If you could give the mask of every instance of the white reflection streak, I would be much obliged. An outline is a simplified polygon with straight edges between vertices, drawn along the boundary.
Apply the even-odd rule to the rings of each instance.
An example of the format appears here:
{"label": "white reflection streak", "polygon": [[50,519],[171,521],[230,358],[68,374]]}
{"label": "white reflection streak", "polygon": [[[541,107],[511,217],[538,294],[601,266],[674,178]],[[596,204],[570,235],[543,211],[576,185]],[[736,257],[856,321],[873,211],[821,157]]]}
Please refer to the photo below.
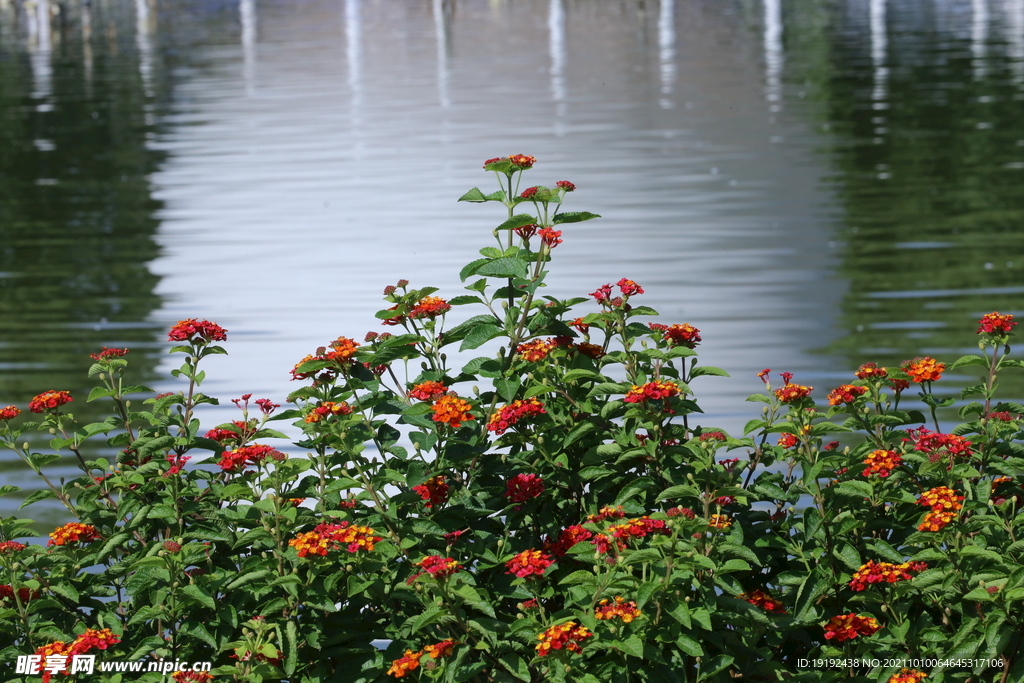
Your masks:
{"label": "white reflection streak", "polygon": [[[549,45],[551,64],[550,71],[552,96],[556,103],[563,103],[566,97],[564,74],[566,60],[565,33],[566,29],[565,22],[565,12],[563,0],[550,0],[549,17],[549,25],[550,41]],[[559,115],[565,113],[559,108]]]}
{"label": "white reflection streak", "polygon": [[243,77],[247,97],[252,97],[255,92],[256,60],[256,43],[257,33],[255,0],[240,0],[240,7],[241,37],[243,56]]}
{"label": "white reflection streak", "polygon": [[139,69],[145,95],[149,97],[153,97],[152,82],[152,44],[150,36],[149,7],[146,0],[135,0],[137,20],[136,25],[136,42],[139,55]]}
{"label": "white reflection streak", "polygon": [[[47,100],[52,92],[51,32],[49,0],[36,0],[35,9],[35,16],[29,15],[29,32],[35,39],[31,56],[31,65],[34,89],[32,97],[39,100]],[[49,108],[49,104],[39,104],[36,108],[42,110]]]}
{"label": "white reflection streak", "polygon": [[659,103],[662,108],[672,108],[672,101],[668,96],[672,94],[676,76],[676,38],[674,14],[674,6],[675,0],[661,0],[658,24],[659,48],[659,70],[662,96]]}
{"label": "white reflection streak", "polygon": [[1024,85],[1024,0],[1004,0],[1007,50],[1011,68],[1014,73],[1014,80],[1020,85]]}
{"label": "white reflection streak", "polygon": [[448,108],[451,104],[449,94],[449,83],[448,44],[449,40],[448,11],[448,0],[433,0],[434,21],[437,44],[438,97],[442,108]]}
{"label": "white reflection streak", "polygon": [[980,79],[984,77],[987,71],[985,61],[988,35],[989,12],[986,0],[972,0],[972,23],[971,38],[972,68],[975,79]]}
{"label": "white reflection streak", "polygon": [[870,9],[871,54],[874,71],[874,86],[872,97],[874,109],[885,109],[884,103],[887,99],[887,85],[889,70],[886,66],[887,44],[886,9],[886,0],[870,0]]}
{"label": "white reflection streak", "polygon": [[[362,101],[362,64],[360,0],[345,0],[346,32],[346,43],[348,70],[348,85],[350,90],[351,104],[351,121],[353,129],[358,128],[361,122],[360,118]],[[357,148],[361,147],[360,138],[354,129],[353,139]]]}
{"label": "white reflection streak", "polygon": [[781,0],[764,0],[764,46],[766,70],[766,88],[767,100],[772,103],[771,110],[778,111],[781,107],[780,103],[782,99],[782,76],[784,64],[783,37],[783,26]]}
{"label": "white reflection streak", "polygon": [[86,80],[87,91],[90,99],[92,95],[93,65],[93,54],[91,41],[92,37],[92,24],[91,3],[84,0],[80,2],[83,49],[84,75]]}

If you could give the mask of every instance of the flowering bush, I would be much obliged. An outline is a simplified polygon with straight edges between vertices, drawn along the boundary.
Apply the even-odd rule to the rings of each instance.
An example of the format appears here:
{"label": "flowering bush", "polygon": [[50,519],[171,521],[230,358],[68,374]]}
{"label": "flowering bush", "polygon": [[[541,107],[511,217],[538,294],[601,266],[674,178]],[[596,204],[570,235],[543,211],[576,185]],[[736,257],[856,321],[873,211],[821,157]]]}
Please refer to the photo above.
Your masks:
{"label": "flowering bush", "polygon": [[[195,408],[218,401],[199,390],[229,331],[207,320],[182,320],[169,333],[184,389],[164,394],[125,384],[125,350],[99,350],[89,371],[101,383],[87,398],[49,390],[28,404],[37,422],[15,405],[0,409],[0,437],[45,484],[24,503],[55,498],[73,518],[42,541],[25,518],[0,520],[0,667],[20,654],[101,651],[114,660],[215,661],[213,675],[177,671],[173,680],[278,681],[605,681],[1001,681],[1024,681],[1024,459],[1022,405],[995,399],[998,375],[1023,366],[1009,357],[1012,315],[992,313],[979,321],[979,353],[945,363],[921,357],[894,369],[865,364],[821,400],[787,373],[759,372],[764,391],[750,397],[763,411],[737,436],[701,422],[694,383],[726,372],[698,363],[699,330],[691,324],[640,322],[657,312],[636,302],[645,288],[625,277],[568,300],[546,294],[545,281],[555,248],[582,238],[575,225],[597,216],[560,208],[573,183],[518,187],[534,157],[514,155],[485,162],[500,186],[493,194],[473,188],[462,201],[504,205],[507,216],[492,232],[496,241],[460,272],[469,293],[449,298],[404,280],[386,287],[378,324],[361,342],[342,336],[306,356],[290,370],[297,387],[283,406],[243,394],[234,421],[201,429]],[[980,367],[982,382],[961,392],[960,423],[944,432],[937,416],[955,402],[932,394],[943,373]],[[109,402],[111,417],[81,426],[67,410],[73,400]],[[65,453],[73,456],[83,474],[70,481],[52,479],[46,466]],[[53,435],[46,453],[29,450],[22,436],[33,429]],[[500,350],[453,366],[454,351],[470,352],[496,340]],[[272,424],[290,422],[303,436],[292,448]],[[112,456],[87,460],[84,442],[97,440]],[[906,394],[915,384],[928,414],[906,407]],[[466,305],[480,311],[451,326],[447,317]],[[821,659],[842,659],[840,668],[806,664]],[[37,680],[10,671],[3,681]]]}

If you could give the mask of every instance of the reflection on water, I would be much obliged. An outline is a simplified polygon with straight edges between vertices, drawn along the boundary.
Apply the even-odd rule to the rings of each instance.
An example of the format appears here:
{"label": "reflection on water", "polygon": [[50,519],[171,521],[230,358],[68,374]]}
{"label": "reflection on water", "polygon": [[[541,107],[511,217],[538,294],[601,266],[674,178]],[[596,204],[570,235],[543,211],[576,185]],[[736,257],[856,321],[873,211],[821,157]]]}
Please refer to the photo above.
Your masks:
{"label": "reflection on water", "polygon": [[[949,356],[970,349],[974,318],[990,310],[1024,314],[1024,195],[1019,190],[1024,169],[1024,0],[516,0],[308,0],[300,4],[281,0],[112,0],[45,21],[18,5],[0,9],[0,212],[4,365],[0,403],[19,402],[48,387],[84,390],[85,356],[99,345],[132,344],[140,374],[149,377],[166,324],[191,315],[215,320],[230,329],[229,356],[211,359],[209,392],[227,398],[248,391],[280,400],[290,389],[287,370],[293,362],[339,334],[357,337],[374,326],[381,288],[401,277],[457,294],[457,270],[487,243],[501,211],[453,202],[466,188],[491,182],[478,166],[485,158],[524,151],[541,159],[527,182],[571,180],[580,187],[567,208],[593,210],[606,218],[567,230],[550,285],[552,295],[576,296],[624,276],[639,281],[666,322],[690,322],[703,330],[705,361],[727,368],[735,377],[696,385],[709,421],[736,431],[752,413],[741,400],[760,386],[754,374],[766,366],[797,371],[799,380],[827,391],[867,359],[890,364],[924,353]],[[204,417],[231,420],[228,408]],[[1003,385],[1019,398],[1024,383]]]}

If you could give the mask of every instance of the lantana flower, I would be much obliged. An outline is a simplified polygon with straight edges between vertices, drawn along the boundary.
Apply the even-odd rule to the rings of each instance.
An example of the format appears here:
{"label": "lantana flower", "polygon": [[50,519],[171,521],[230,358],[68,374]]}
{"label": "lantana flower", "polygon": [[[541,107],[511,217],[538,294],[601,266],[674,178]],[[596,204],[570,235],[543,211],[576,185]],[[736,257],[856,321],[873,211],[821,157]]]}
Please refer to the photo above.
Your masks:
{"label": "lantana flower", "polygon": [[420,485],[414,486],[412,490],[419,495],[425,501],[425,506],[429,509],[443,505],[448,500],[449,490],[449,486],[446,482],[446,478],[442,475],[438,475],[428,479]]}
{"label": "lantana flower", "polygon": [[536,398],[517,400],[499,409],[492,414],[488,422],[487,429],[498,435],[502,435],[521,420],[529,417],[546,414],[544,404]]}
{"label": "lantana flower", "polygon": [[565,650],[572,653],[577,653],[581,652],[583,644],[593,636],[592,631],[574,621],[569,621],[548,628],[537,636],[539,643],[536,647],[537,655],[542,657],[547,656],[553,650]]}
{"label": "lantana flower", "polygon": [[945,368],[945,365],[930,357],[920,357],[901,363],[901,369],[916,383],[921,383],[935,381],[940,379]]}
{"label": "lantana flower", "polygon": [[526,578],[543,576],[549,567],[555,562],[553,558],[539,550],[525,550],[515,556],[506,563],[507,573],[513,574],[519,578]]}
{"label": "lantana flower", "polygon": [[50,390],[42,393],[34,397],[29,404],[29,410],[34,413],[42,413],[48,410],[58,408],[74,400],[68,391],[64,391]]}
{"label": "lantana flower", "polygon": [[432,409],[433,413],[432,420],[439,423],[448,425],[453,429],[457,429],[465,422],[477,419],[469,412],[472,406],[466,401],[458,396],[447,395],[441,397],[433,404]]}
{"label": "lantana flower", "polygon": [[620,596],[615,596],[614,600],[606,599],[602,599],[595,608],[595,618],[599,620],[613,620],[617,619],[625,623],[630,623],[637,618],[641,616],[641,611],[639,610],[635,601],[627,601]]}
{"label": "lantana flower", "polygon": [[761,589],[757,589],[748,593],[743,593],[735,596],[770,613],[787,613],[780,600],[774,598],[767,592]]}
{"label": "lantana flower", "polygon": [[824,635],[827,640],[835,639],[838,643],[853,639],[859,636],[869,636],[882,628],[874,617],[864,617],[854,613],[832,617],[824,626]]}
{"label": "lantana flower", "polygon": [[215,323],[204,320],[198,320],[193,318],[180,321],[171,328],[168,334],[168,341],[191,342],[200,340],[205,343],[212,341],[226,341],[226,330]]}
{"label": "lantana flower", "polygon": [[61,546],[79,542],[88,543],[97,540],[101,538],[98,531],[94,526],[78,522],[72,522],[59,527],[49,534],[50,539],[47,544],[49,546]]}
{"label": "lantana flower", "polygon": [[918,572],[928,568],[925,562],[908,562],[897,564],[871,560],[859,568],[854,574],[849,584],[852,590],[859,592],[865,590],[870,584],[881,583],[894,583],[913,578],[909,572]]}

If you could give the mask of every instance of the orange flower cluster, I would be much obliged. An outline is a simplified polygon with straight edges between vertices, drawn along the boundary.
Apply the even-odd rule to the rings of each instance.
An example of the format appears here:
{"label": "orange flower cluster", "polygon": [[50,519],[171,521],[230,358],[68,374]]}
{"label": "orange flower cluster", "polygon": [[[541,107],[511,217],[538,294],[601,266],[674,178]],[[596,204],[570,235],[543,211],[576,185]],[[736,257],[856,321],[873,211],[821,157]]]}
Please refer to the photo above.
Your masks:
{"label": "orange flower cluster", "polygon": [[844,384],[829,393],[827,399],[831,406],[842,404],[848,405],[854,403],[857,398],[863,395],[867,392],[868,388],[849,384]]}
{"label": "orange flower cluster", "polygon": [[620,596],[616,596],[613,601],[606,599],[601,600],[595,610],[595,618],[599,620],[610,620],[619,619],[625,623],[630,623],[641,615],[641,611],[639,610],[635,601],[626,601]]}
{"label": "orange flower cluster", "polygon": [[413,487],[413,491],[421,496],[422,500],[426,501],[425,507],[430,508],[443,505],[447,501],[449,493],[449,486],[446,482],[446,478],[442,475],[437,475],[427,480],[422,484]]}
{"label": "orange flower cluster", "polygon": [[192,342],[199,336],[204,342],[215,341],[226,341],[226,330],[214,323],[205,320],[187,319],[178,322],[169,330],[168,341],[181,341]]}
{"label": "orange flower cluster", "polygon": [[832,617],[824,626],[825,636],[827,640],[835,639],[839,642],[850,640],[859,636],[870,636],[881,628],[876,619],[872,617],[864,617],[851,613]]}
{"label": "orange flower cluster", "polygon": [[799,442],[795,434],[787,433],[782,433],[777,441],[777,445],[787,449],[795,447]]}
{"label": "orange flower cluster", "polygon": [[4,421],[8,421],[16,417],[21,414],[21,410],[12,404],[0,409],[0,420]]}
{"label": "orange flower cluster", "polygon": [[417,652],[407,649],[402,657],[393,661],[387,673],[397,678],[402,678],[408,673],[418,668],[422,657],[428,655],[435,660],[452,656],[455,645],[460,644],[453,640],[445,640],[434,644],[425,646],[421,651]]}
{"label": "orange flower cluster", "polygon": [[569,652],[576,653],[580,652],[585,641],[593,636],[592,632],[584,626],[579,625],[574,621],[569,621],[551,627],[536,636],[540,642],[535,648],[539,657],[547,656],[552,649],[557,650],[563,649]]}
{"label": "orange flower cluster", "polygon": [[580,342],[571,346],[571,348],[588,357],[593,359],[597,359],[605,355],[604,349],[601,345],[584,342]]}
{"label": "orange flower cluster", "polygon": [[436,422],[449,425],[452,429],[458,429],[461,425],[464,422],[476,419],[470,412],[471,406],[468,402],[456,396],[447,395],[441,397],[433,404],[432,409],[434,413],[432,420]]}
{"label": "orange flower cluster", "polygon": [[561,531],[557,539],[553,540],[550,537],[546,539],[543,545],[544,550],[549,552],[556,556],[561,557],[566,555],[570,549],[578,543],[589,540],[595,536],[593,532],[580,525],[572,525]]}
{"label": "orange flower cluster", "polygon": [[663,332],[662,340],[668,342],[671,347],[682,346],[693,349],[702,340],[699,329],[696,328],[689,324],[674,324],[670,326],[658,323],[649,323],[648,326],[652,331]]}
{"label": "orange flower cluster", "polygon": [[172,674],[172,679],[177,683],[209,683],[216,679],[210,672],[190,671],[177,671]]}
{"label": "orange flower cluster", "polygon": [[565,241],[561,237],[562,231],[554,229],[550,227],[544,227],[539,230],[538,234],[541,238],[542,244],[552,249]]}
{"label": "orange flower cluster", "polygon": [[888,679],[887,683],[918,683],[928,677],[926,673],[916,669],[910,669],[903,667],[898,674],[895,674]]}
{"label": "orange flower cluster", "polygon": [[517,352],[526,362],[537,362],[546,358],[557,345],[554,339],[543,340],[541,339],[537,339],[523,343],[517,346]]}
{"label": "orange flower cluster", "polygon": [[926,514],[922,522],[917,528],[921,531],[938,531],[945,527],[957,516],[957,512],[961,509],[964,498],[948,487],[943,486],[931,489],[923,494],[918,502],[922,505],[930,507],[931,511]]}
{"label": "orange flower cluster", "polygon": [[427,296],[420,300],[412,309],[408,315],[408,319],[417,319],[426,318],[431,320],[451,310],[451,306],[447,301],[442,298],[433,296]]}
{"label": "orange flower cluster", "polygon": [[239,473],[249,464],[256,465],[269,457],[279,462],[287,458],[284,454],[270,446],[261,444],[252,444],[229,451],[224,452],[218,464],[223,471]]}
{"label": "orange flower cluster", "polygon": [[662,400],[676,396],[680,393],[679,386],[674,382],[666,381],[664,382],[649,382],[641,386],[633,385],[627,393],[623,400],[628,403],[638,403],[645,402],[649,400]]}
{"label": "orange flower cluster", "polygon": [[935,433],[923,427],[909,431],[915,444],[914,450],[928,455],[931,462],[935,462],[945,456],[954,457],[970,457],[972,453],[970,441],[958,435]]}
{"label": "orange flower cluster", "polygon": [[337,402],[325,401],[320,404],[311,411],[303,420],[307,423],[317,423],[330,416],[344,415],[348,415],[353,412],[351,407],[345,401]]}
{"label": "orange flower cluster", "polygon": [[945,365],[930,357],[920,357],[912,360],[903,362],[900,368],[916,383],[920,383],[940,380],[943,371],[945,370]]}
{"label": "orange flower cluster", "polygon": [[506,573],[513,574],[519,578],[528,578],[532,576],[543,576],[549,567],[554,563],[554,559],[550,556],[543,553],[539,550],[526,550],[513,557],[510,561],[506,562],[507,569]]}
{"label": "orange flower cluster", "polygon": [[610,539],[613,539],[620,550],[626,549],[628,541],[635,539],[644,538],[649,534],[670,534],[671,530],[667,526],[665,520],[654,520],[647,516],[635,519],[627,520],[622,524],[610,526],[604,534],[598,534],[593,541],[600,553],[607,552],[610,547]]}
{"label": "orange flower cluster", "polygon": [[598,513],[589,515],[586,519],[587,522],[599,523],[611,519],[622,519],[625,515],[625,509],[621,506],[605,506],[600,509]]}
{"label": "orange flower cluster", "polygon": [[423,401],[431,401],[443,395],[448,391],[444,384],[434,381],[426,381],[415,385],[408,391],[408,395],[412,398]]}
{"label": "orange flower cluster", "polygon": [[787,383],[786,385],[774,391],[775,396],[783,403],[787,404],[796,402],[808,397],[813,389],[813,387]]}
{"label": "orange flower cluster", "polygon": [[854,375],[859,379],[863,380],[872,379],[884,379],[888,377],[887,369],[878,367],[876,363],[869,362],[860,366]]}
{"label": "orange flower cluster", "polygon": [[34,413],[42,413],[49,409],[54,409],[73,401],[73,399],[68,391],[62,391],[50,390],[42,393],[33,398],[29,404],[30,411]]}
{"label": "orange flower cluster", "polygon": [[498,435],[502,435],[520,420],[532,416],[546,414],[544,404],[536,398],[531,398],[524,400],[517,400],[492,414],[487,426],[488,431],[494,432]]}
{"label": "orange flower cluster", "polygon": [[771,613],[787,613],[780,601],[774,598],[764,590],[758,589],[747,593],[740,594],[735,597],[746,601]]}
{"label": "orange flower cluster", "polygon": [[341,362],[349,362],[356,354],[359,343],[347,337],[339,337],[328,345],[332,350],[325,353],[323,357],[326,359]]}
{"label": "orange flower cluster", "polygon": [[[35,654],[41,657],[45,663],[48,657],[63,657],[68,658],[60,661],[66,662],[72,657],[85,654],[95,649],[104,650],[111,646],[120,642],[120,638],[109,629],[88,629],[69,644],[62,641],[56,641],[39,647]],[[42,683],[49,683],[53,674],[50,670],[44,669],[42,675]]]}
{"label": "orange flower cluster", "polygon": [[721,530],[725,530],[731,527],[733,523],[732,519],[728,515],[712,514],[709,520],[709,527]]}
{"label": "orange flower cluster", "polygon": [[875,450],[870,453],[863,462],[866,467],[863,474],[866,478],[875,475],[883,478],[888,476],[899,466],[902,461],[902,457],[896,452],[888,450]]}
{"label": "orange flower cluster", "polygon": [[858,592],[865,590],[869,584],[880,583],[893,583],[903,580],[911,580],[910,571],[917,572],[927,569],[927,564],[923,562],[908,562],[897,564],[884,562],[880,563],[872,560],[860,567],[854,574],[850,583],[851,589]]}
{"label": "orange flower cluster", "polygon": [[1013,326],[1018,325],[1013,321],[1014,315],[1002,315],[997,312],[993,312],[985,315],[979,321],[978,334],[1003,335],[1011,333]]}
{"label": "orange flower cluster", "polygon": [[375,535],[374,529],[364,526],[350,525],[348,521],[343,521],[339,523],[322,523],[316,526],[313,531],[301,533],[289,542],[289,546],[296,548],[301,559],[310,555],[327,556],[328,552],[344,546],[348,553],[355,553],[360,550],[373,551],[375,547],[375,543],[381,541],[381,537]]}
{"label": "orange flower cluster", "polygon": [[60,546],[78,542],[91,542],[99,539],[100,536],[96,528],[90,525],[77,522],[72,522],[57,528],[57,529],[49,534],[50,540],[47,545],[51,546],[55,545]]}
{"label": "orange flower cluster", "polygon": [[422,571],[413,575],[408,581],[410,584],[416,578],[424,573],[428,574],[439,580],[449,577],[461,570],[462,566],[455,559],[438,555],[430,555],[419,561],[417,565]]}
{"label": "orange flower cluster", "polygon": [[17,552],[25,549],[28,546],[16,541],[5,541],[0,543],[0,554],[7,554]]}

